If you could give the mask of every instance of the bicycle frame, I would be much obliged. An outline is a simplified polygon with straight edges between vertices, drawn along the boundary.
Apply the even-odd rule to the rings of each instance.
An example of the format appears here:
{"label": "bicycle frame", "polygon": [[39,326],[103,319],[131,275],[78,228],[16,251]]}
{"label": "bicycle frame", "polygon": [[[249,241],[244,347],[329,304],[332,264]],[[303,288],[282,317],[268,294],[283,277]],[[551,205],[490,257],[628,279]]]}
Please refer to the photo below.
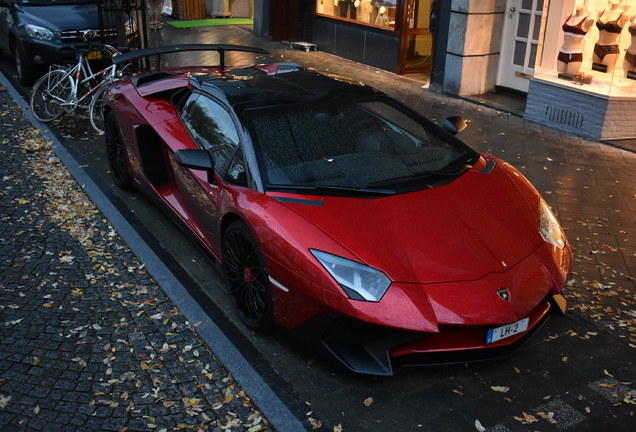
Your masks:
{"label": "bicycle frame", "polygon": [[[72,83],[70,100],[60,100],[60,104],[66,111],[74,111],[82,102],[96,93],[102,86],[116,78],[116,71],[117,65],[113,64],[96,72],[93,71],[85,51],[77,54],[78,62],[70,68],[59,69],[59,67],[55,70],[63,70],[65,73],[64,79],[71,77],[71,83]],[[91,86],[89,90],[78,98],[78,89],[84,84],[89,84],[92,80],[101,77],[95,86]],[[103,47],[113,56],[120,54],[115,48],[109,45]]]}

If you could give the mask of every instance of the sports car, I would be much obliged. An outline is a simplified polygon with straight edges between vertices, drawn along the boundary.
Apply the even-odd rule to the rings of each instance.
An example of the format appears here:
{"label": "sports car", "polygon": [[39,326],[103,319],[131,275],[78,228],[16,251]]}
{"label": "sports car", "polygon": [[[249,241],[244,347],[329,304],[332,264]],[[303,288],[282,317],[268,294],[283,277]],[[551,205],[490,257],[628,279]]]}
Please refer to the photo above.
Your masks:
{"label": "sports car", "polygon": [[572,264],[571,249],[555,215],[534,187],[516,168],[496,157],[476,152],[455,136],[466,124],[460,117],[447,118],[441,126],[369,86],[284,63],[228,67],[223,54],[233,50],[262,53],[261,49],[228,45],[181,45],[129,52],[113,60],[122,63],[144,55],[199,49],[219,51],[221,65],[173,68],[126,77],[111,85],[104,99],[105,139],[110,169],[115,183],[121,187],[132,186],[152,198],[221,265],[226,285],[246,326],[258,333],[280,328],[313,333],[328,352],[354,372],[389,376],[400,366],[496,358],[509,352],[539,329],[552,311],[566,312],[563,292]]}

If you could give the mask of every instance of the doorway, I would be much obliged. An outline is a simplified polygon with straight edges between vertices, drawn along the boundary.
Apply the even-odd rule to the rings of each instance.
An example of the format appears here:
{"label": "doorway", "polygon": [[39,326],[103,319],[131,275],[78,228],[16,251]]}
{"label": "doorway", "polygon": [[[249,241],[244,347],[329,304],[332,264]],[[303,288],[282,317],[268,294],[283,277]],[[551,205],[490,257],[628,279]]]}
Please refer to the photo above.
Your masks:
{"label": "doorway", "polygon": [[504,87],[527,93],[530,79],[533,75],[541,31],[541,25],[543,16],[544,0],[508,0],[506,4],[503,35],[500,61],[498,85]]}
{"label": "doorway", "polygon": [[433,38],[430,30],[431,22],[430,17],[432,0],[406,0],[404,8],[405,12],[402,28],[404,29],[401,45],[400,68],[400,73],[415,73],[430,72],[432,63],[432,56]]}

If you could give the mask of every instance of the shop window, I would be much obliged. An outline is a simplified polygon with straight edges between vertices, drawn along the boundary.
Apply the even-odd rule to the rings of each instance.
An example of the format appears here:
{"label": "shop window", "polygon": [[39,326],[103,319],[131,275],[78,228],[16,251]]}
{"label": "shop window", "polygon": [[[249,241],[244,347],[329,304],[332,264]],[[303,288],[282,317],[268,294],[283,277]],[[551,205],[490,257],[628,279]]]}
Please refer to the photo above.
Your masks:
{"label": "shop window", "polygon": [[316,0],[316,13],[333,18],[356,22],[372,26],[395,29],[396,15],[396,6],[397,0]]}
{"label": "shop window", "polygon": [[559,2],[551,2],[535,70],[535,77],[583,91],[604,95],[636,97],[636,0],[579,0],[567,2],[564,6]]}

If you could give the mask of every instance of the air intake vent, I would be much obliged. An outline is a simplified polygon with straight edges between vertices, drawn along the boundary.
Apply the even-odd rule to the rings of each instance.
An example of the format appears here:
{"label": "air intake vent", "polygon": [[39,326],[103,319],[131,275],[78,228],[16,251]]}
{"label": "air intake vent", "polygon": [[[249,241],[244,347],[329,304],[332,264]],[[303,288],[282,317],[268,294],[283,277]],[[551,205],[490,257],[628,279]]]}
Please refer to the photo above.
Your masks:
{"label": "air intake vent", "polygon": [[575,112],[564,109],[554,107],[546,106],[546,112],[545,116],[548,121],[572,128],[578,129],[583,127],[584,120],[584,115],[580,113]]}

